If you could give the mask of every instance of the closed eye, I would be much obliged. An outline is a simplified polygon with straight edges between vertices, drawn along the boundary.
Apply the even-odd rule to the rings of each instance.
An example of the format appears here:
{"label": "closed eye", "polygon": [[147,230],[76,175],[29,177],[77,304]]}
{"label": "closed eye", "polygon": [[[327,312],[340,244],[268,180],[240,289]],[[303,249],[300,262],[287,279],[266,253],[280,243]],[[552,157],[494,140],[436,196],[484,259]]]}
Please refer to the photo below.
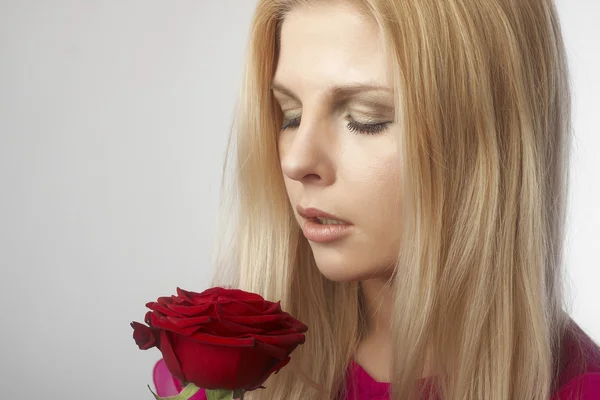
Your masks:
{"label": "closed eye", "polygon": [[295,128],[299,127],[301,119],[300,117],[296,117],[296,118],[285,120],[281,128],[282,131],[287,129],[290,128]]}
{"label": "closed eye", "polygon": [[364,124],[353,120],[349,120],[347,126],[347,128],[351,131],[355,133],[372,134],[376,134],[386,130],[391,122],[383,122]]}
{"label": "closed eye", "polygon": [[[354,133],[361,134],[374,134],[379,133],[387,129],[392,122],[392,121],[372,123],[364,124],[366,123],[360,123],[354,120],[348,115],[347,129]],[[282,131],[287,129],[291,129],[298,128],[301,121],[301,117],[297,117],[291,119],[285,120],[281,128]]]}

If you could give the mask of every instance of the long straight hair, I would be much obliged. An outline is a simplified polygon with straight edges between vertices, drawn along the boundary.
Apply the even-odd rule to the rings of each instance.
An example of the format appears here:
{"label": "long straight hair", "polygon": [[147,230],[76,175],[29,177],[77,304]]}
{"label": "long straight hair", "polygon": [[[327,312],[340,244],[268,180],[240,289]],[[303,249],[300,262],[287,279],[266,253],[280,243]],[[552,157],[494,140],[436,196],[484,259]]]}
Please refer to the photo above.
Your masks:
{"label": "long straight hair", "polygon": [[[393,79],[400,160],[403,219],[396,224],[405,234],[391,282],[395,294],[392,321],[395,354],[391,384],[391,399],[410,399],[419,394],[416,383],[425,371],[425,351],[432,351],[438,395],[447,400],[483,399],[490,400],[547,400],[555,389],[559,367],[560,342],[568,323],[563,291],[563,241],[571,127],[569,76],[564,45],[554,4],[549,0],[356,0],[348,3],[376,24]],[[281,300],[282,307],[309,326],[306,343],[293,353],[291,364],[266,381],[266,388],[248,393],[246,398],[282,400],[331,399],[345,392],[348,365],[358,344],[367,332],[365,311],[358,282],[340,283],[329,281],[319,273],[309,245],[301,232],[286,194],[276,141],[282,118],[269,86],[277,65],[280,29],[288,11],[311,1],[259,0],[252,24],[244,76],[223,173],[221,231],[214,284],[231,285],[260,294],[274,301]]]}

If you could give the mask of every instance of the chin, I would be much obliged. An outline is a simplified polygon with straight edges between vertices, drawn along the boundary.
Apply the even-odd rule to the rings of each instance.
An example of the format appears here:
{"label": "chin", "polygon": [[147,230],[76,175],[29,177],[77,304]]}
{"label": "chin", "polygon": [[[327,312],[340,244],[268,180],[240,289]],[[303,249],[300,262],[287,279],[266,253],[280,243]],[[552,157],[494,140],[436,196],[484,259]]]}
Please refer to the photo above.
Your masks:
{"label": "chin", "polygon": [[356,280],[353,266],[349,258],[344,253],[344,249],[329,249],[322,251],[325,249],[315,249],[313,246],[312,250],[315,263],[320,273],[328,280],[338,282],[347,282]]}
{"label": "chin", "polygon": [[360,279],[354,275],[350,274],[346,271],[336,268],[323,268],[319,267],[319,270],[323,276],[327,279],[331,281],[342,283],[347,282],[359,281]]}
{"label": "chin", "polygon": [[317,267],[322,275],[330,281],[339,282],[349,282],[366,280],[373,276],[373,271],[365,271],[353,267],[350,262],[340,262],[322,261],[316,260]]}
{"label": "chin", "polygon": [[382,278],[389,279],[393,271],[393,267],[384,267],[387,263],[376,264],[372,265],[367,264],[368,260],[362,262],[355,260],[351,260],[347,257],[340,257],[334,260],[327,258],[323,258],[315,257],[315,261],[318,269],[323,276],[328,280],[341,283],[346,282],[363,281]]}
{"label": "chin", "polygon": [[392,262],[392,256],[386,257],[375,257],[368,250],[362,250],[362,246],[354,246],[340,245],[336,246],[330,245],[326,247],[317,245],[310,243],[310,245],[314,260],[319,271],[328,280],[341,283],[345,282],[364,281],[376,278],[389,278],[396,262]]}

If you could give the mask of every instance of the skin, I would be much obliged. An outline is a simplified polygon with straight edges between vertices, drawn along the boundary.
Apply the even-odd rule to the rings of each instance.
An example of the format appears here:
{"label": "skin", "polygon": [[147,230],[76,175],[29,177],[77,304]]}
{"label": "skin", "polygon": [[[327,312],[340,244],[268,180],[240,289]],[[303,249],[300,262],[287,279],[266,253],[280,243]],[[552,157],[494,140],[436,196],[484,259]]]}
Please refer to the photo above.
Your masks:
{"label": "skin", "polygon": [[[284,123],[278,138],[279,155],[288,197],[293,209],[298,205],[317,208],[348,221],[353,225],[348,235],[335,241],[322,243],[309,241],[320,272],[329,279],[340,282],[360,281],[369,309],[370,333],[354,354],[354,359],[378,381],[388,381],[391,362],[391,341],[388,329],[390,296],[388,280],[393,269],[401,238],[399,231],[401,216],[399,192],[400,174],[397,141],[400,134],[398,125],[394,123],[393,89],[375,24],[361,15],[347,3],[321,3],[296,8],[286,15],[282,27],[280,55],[273,81],[273,94],[281,107]],[[372,134],[352,131],[348,126],[350,121],[383,127],[383,123],[389,122],[381,132]],[[336,87],[346,88],[356,84],[375,87],[379,89],[360,87],[350,93],[346,90],[334,91]],[[294,211],[300,227],[306,220]]]}

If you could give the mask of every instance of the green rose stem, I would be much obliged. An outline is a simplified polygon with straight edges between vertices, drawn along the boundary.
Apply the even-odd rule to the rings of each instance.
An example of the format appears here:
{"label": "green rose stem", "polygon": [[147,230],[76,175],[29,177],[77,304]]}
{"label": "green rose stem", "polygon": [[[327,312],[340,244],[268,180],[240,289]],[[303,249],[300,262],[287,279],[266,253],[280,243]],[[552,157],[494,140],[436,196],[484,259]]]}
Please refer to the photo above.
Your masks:
{"label": "green rose stem", "polygon": [[[237,390],[233,391],[229,390],[206,390],[207,400],[231,400],[238,399],[243,400],[244,396],[244,390]],[[201,389],[192,383],[189,383],[179,394],[175,396],[165,397],[160,397],[152,391],[149,385],[148,387],[154,396],[156,400],[188,400],[198,392]]]}

